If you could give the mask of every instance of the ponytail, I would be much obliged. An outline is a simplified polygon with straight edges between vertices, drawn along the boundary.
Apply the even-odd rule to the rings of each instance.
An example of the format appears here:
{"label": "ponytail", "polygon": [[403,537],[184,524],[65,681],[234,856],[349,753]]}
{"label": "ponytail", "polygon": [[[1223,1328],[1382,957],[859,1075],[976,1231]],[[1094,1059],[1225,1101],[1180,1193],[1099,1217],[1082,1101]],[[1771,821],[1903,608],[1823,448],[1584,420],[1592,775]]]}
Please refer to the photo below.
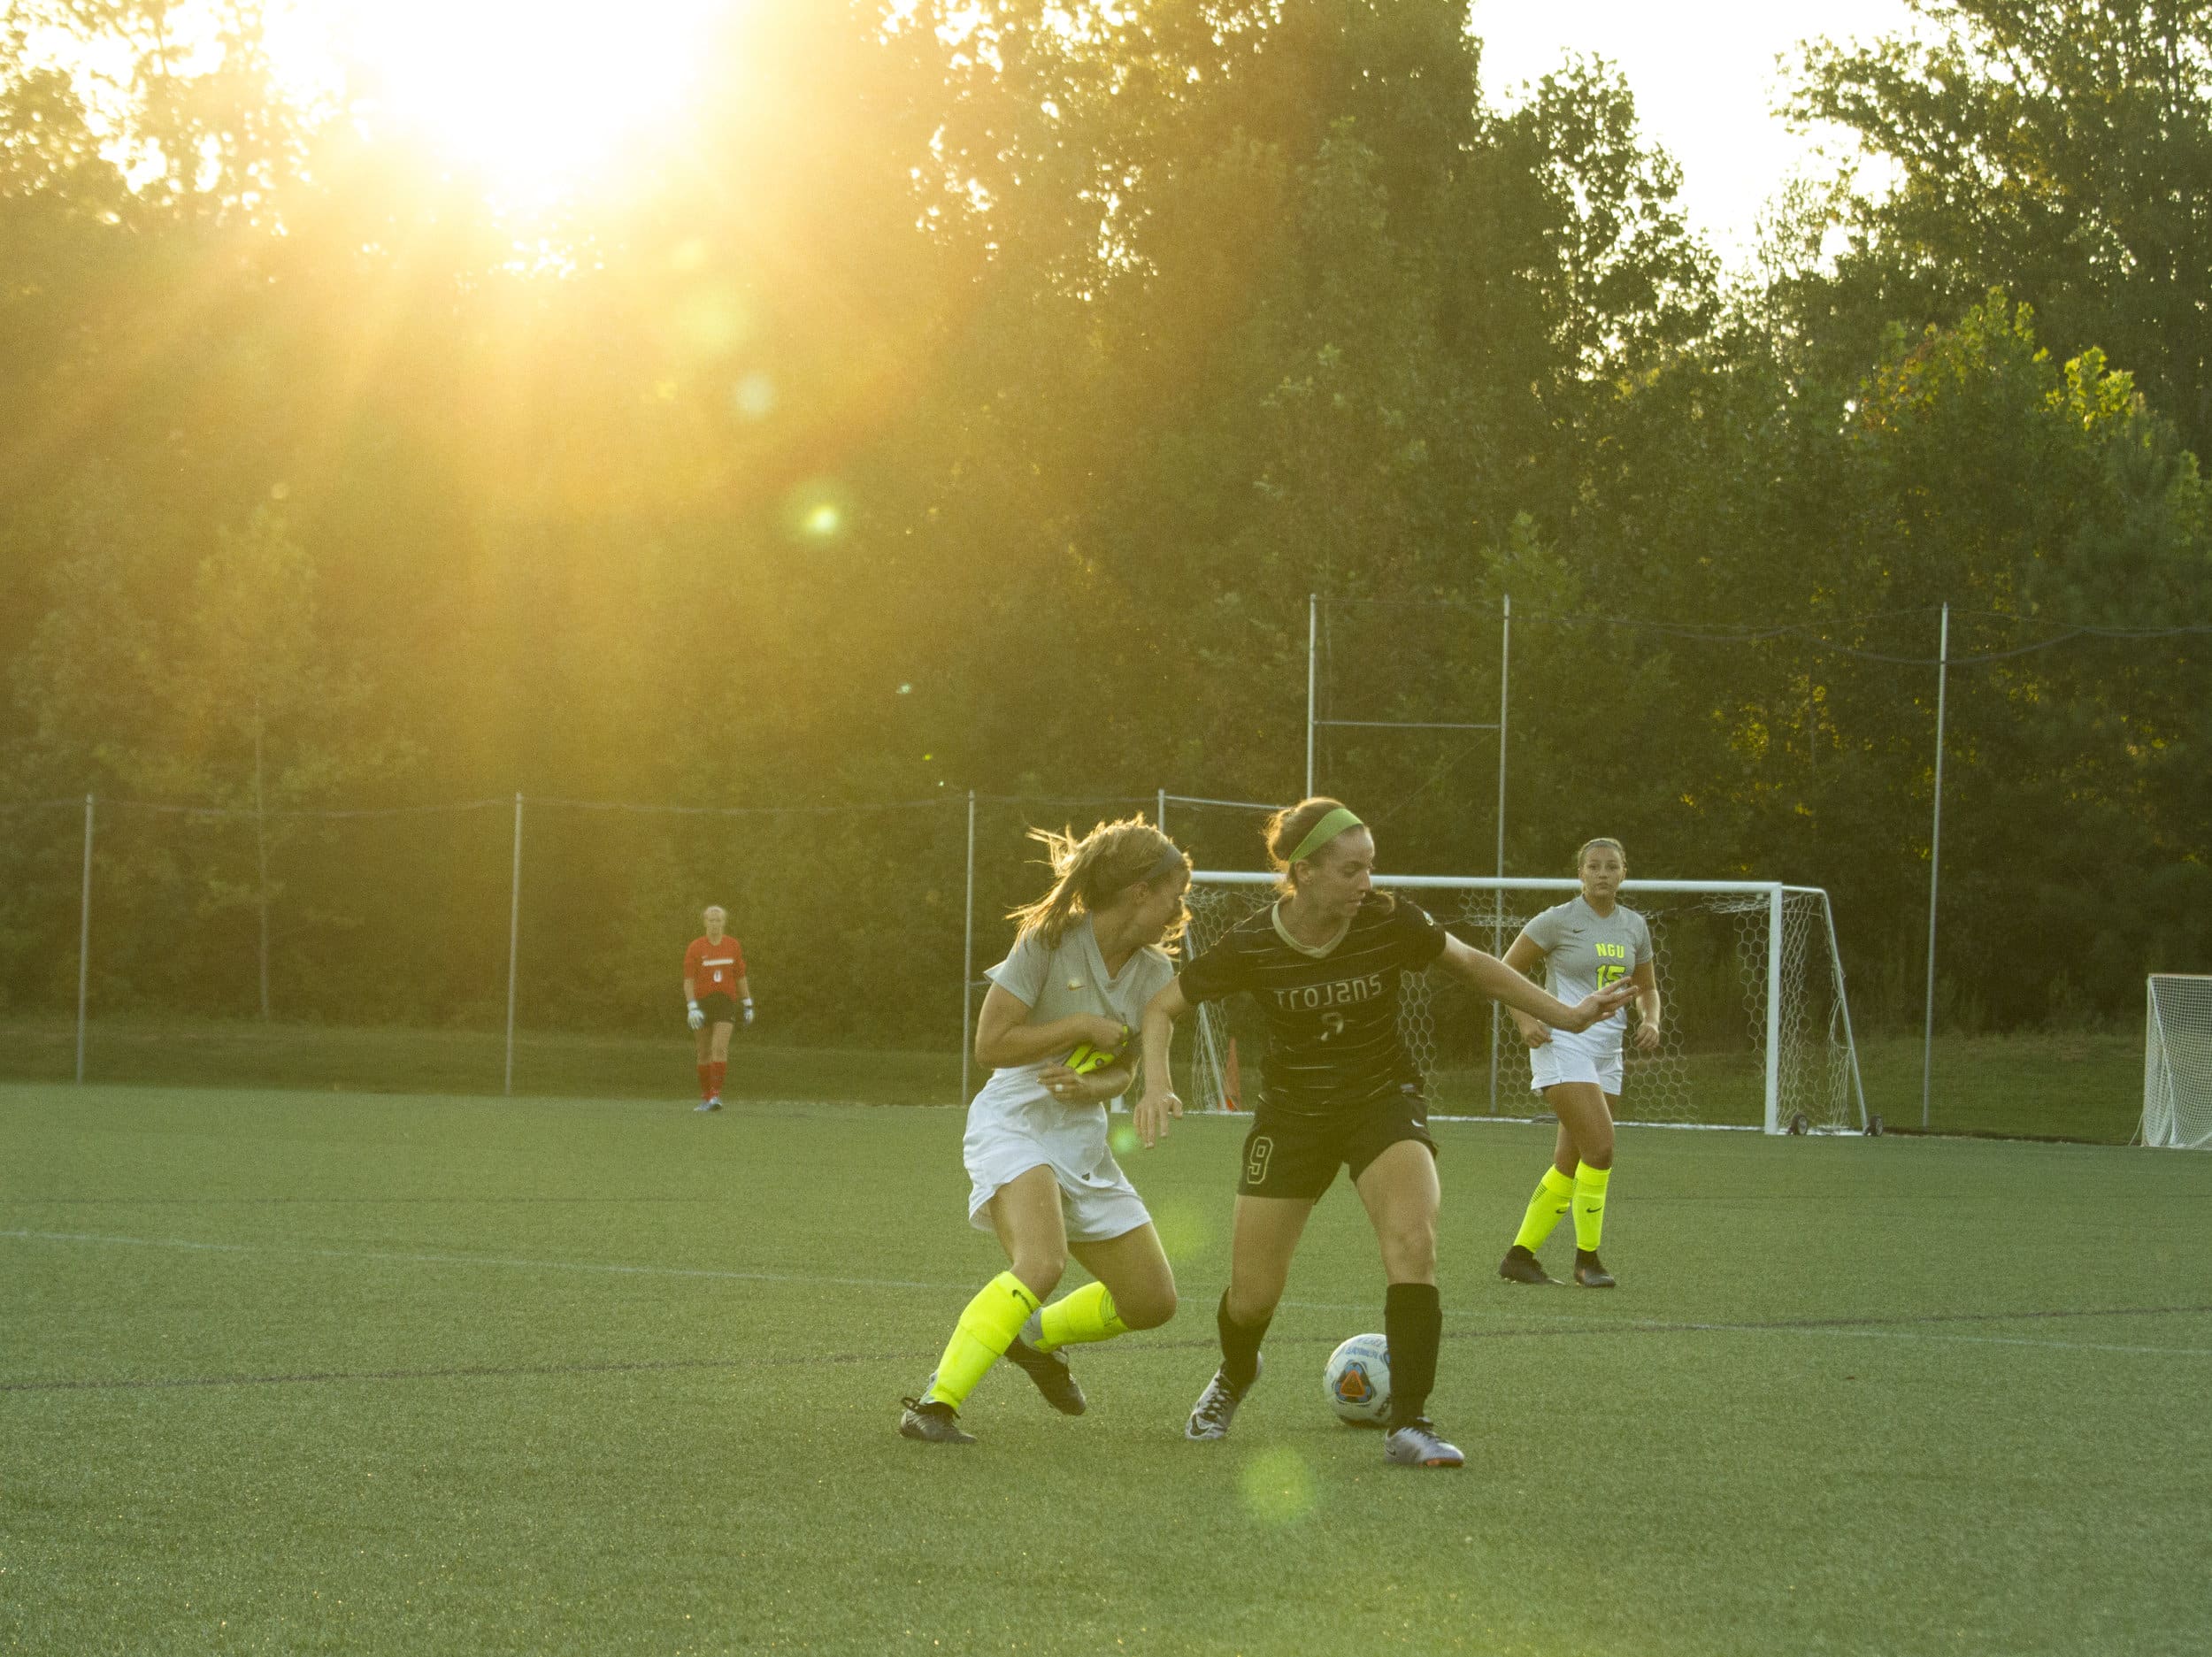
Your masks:
{"label": "ponytail", "polygon": [[[1039,900],[1010,911],[1022,938],[1037,932],[1048,947],[1056,947],[1077,917],[1098,912],[1130,886],[1179,871],[1189,871],[1189,859],[1162,831],[1138,817],[1097,825],[1079,841],[1071,830],[1032,829],[1029,837],[1045,847],[1056,878],[1050,889]],[[1186,910],[1162,941],[1169,946],[1181,937],[1189,922]]]}

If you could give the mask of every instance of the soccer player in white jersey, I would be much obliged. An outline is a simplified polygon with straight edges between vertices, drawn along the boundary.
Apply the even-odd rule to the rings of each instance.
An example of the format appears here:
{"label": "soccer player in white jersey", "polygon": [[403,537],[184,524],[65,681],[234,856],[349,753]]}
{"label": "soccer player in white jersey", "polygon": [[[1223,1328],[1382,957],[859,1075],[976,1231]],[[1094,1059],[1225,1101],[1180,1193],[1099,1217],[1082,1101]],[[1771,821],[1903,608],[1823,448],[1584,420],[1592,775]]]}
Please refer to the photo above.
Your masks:
{"label": "soccer player in white jersey", "polygon": [[[1498,1269],[1501,1277],[1528,1285],[1553,1284],[1535,1253],[1571,1209],[1578,1241],[1572,1277],[1582,1287],[1611,1288],[1617,1281],[1599,1259],[1605,1207],[1615,1152],[1615,1110],[1622,1093],[1626,1012],[1623,1008],[1581,1034],[1554,1031],[1515,1010],[1515,1022],[1531,1051],[1532,1083],[1559,1121],[1555,1156],[1528,1205],[1520,1230]],[[1638,1021],[1633,1038],[1640,1051],[1655,1051],[1660,1044],[1662,1010],[1648,927],[1643,917],[1617,901],[1627,863],[1619,840],[1598,837],[1582,846],[1576,863],[1581,894],[1538,915],[1518,934],[1504,957],[1506,964],[1525,974],[1542,964],[1549,990],[1563,998],[1628,982],[1633,986]]]}
{"label": "soccer player in white jersey", "polygon": [[1217,1312],[1223,1361],[1184,1429],[1192,1440],[1220,1439],[1261,1371],[1260,1345],[1284,1290],[1292,1258],[1314,1206],[1345,1166],[1375,1230],[1387,1280],[1384,1316],[1392,1372],[1386,1459],[1407,1467],[1457,1468],[1465,1459],[1425,1415],[1442,1331],[1435,1254],[1440,1193],[1418,1070],[1400,1036],[1401,978],[1438,962],[1486,995],[1568,1028],[1586,1028],[1621,1003],[1626,991],[1590,994],[1571,1008],[1493,957],[1458,941],[1415,904],[1371,890],[1375,840],[1356,815],[1335,800],[1317,796],[1274,815],[1266,830],[1267,854],[1279,874],[1279,901],[1231,928],[1155,998],[1143,1018],[1144,1095],[1134,1113],[1141,1139],[1149,1146],[1181,1112],[1168,1067],[1173,1024],[1190,1006],[1248,990],[1266,1018],[1269,1038],[1257,1108],[1244,1147],[1233,1226],[1231,1281]]}
{"label": "soccer player in white jersey", "polygon": [[[995,1069],[970,1107],[964,1151],[972,1182],[970,1223],[996,1235],[1010,1264],[968,1303],[923,1394],[902,1400],[900,1433],[929,1443],[972,1443],[956,1415],[977,1383],[1002,1354],[1026,1371],[1055,1409],[1075,1415],[1087,1408],[1063,1348],[1164,1324],[1177,1309],[1175,1279],[1146,1208],[1112,1155],[1107,1132],[1108,1104],[1133,1081],[1133,1032],[1148,1001],[1174,977],[1169,947],[1187,925],[1188,859],[1160,830],[1133,819],[1097,826],[1082,840],[1040,830],[1056,878],[1049,893],[1014,914],[1020,929],[1009,957],[994,968],[974,1039],[977,1058]],[[1048,1305],[1071,1254],[1095,1280]]]}

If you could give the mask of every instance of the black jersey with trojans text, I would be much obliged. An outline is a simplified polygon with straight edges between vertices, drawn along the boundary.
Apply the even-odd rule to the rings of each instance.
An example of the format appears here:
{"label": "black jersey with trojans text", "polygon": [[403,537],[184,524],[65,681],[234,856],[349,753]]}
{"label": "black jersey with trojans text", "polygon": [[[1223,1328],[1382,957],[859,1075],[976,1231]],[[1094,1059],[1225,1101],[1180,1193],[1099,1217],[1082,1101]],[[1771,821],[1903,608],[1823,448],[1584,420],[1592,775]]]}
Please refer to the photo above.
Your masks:
{"label": "black jersey with trojans text", "polygon": [[1182,970],[1178,979],[1186,999],[1194,1005],[1249,991],[1265,1018],[1270,1039],[1262,1064],[1261,1108],[1293,1116],[1333,1116],[1422,1082],[1398,1032],[1402,974],[1424,970],[1443,953],[1446,930],[1415,903],[1371,892],[1341,937],[1325,955],[1312,955],[1283,935],[1272,902],[1235,925]]}

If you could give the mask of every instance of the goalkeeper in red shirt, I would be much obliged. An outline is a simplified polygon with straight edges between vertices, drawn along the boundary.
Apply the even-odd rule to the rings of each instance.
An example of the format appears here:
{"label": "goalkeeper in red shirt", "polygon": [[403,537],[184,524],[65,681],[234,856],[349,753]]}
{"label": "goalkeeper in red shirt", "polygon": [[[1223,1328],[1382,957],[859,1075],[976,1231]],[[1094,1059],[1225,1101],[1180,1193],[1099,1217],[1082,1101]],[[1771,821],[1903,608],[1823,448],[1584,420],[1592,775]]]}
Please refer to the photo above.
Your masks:
{"label": "goalkeeper in red shirt", "polygon": [[726,1069],[729,1039],[738,1020],[750,1025],[756,1015],[741,949],[736,939],[726,934],[726,912],[721,906],[709,906],[703,914],[706,934],[692,942],[686,952],[683,981],[687,1022],[696,1037],[698,1076],[702,1101],[695,1109],[701,1112],[722,1109],[720,1093]]}

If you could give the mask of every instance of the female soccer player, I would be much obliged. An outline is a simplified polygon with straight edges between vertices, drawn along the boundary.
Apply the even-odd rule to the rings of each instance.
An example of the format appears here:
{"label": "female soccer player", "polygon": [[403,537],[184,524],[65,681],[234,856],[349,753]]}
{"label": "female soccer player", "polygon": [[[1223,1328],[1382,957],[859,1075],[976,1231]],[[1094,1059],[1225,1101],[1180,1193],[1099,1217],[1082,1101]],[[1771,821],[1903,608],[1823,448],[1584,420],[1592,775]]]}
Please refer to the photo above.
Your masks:
{"label": "female soccer player", "polygon": [[[1004,1354],[1028,1373],[1054,1408],[1075,1415],[1087,1407],[1061,1349],[1165,1323],[1178,1305],[1173,1276],[1147,1210],[1107,1144],[1108,1102],[1133,1082],[1132,1032],[1148,1002],[1174,975],[1166,949],[1186,927],[1187,856],[1159,830],[1133,819],[1099,825],[1081,840],[1040,830],[1056,878],[1048,894],[1014,914],[1020,924],[1013,951],[996,967],[978,1021],[975,1053],[995,1070],[971,1106],[964,1149],[971,1180],[970,1223],[995,1234],[1010,1263],[963,1309],[934,1374],[919,1399],[904,1399],[900,1433],[931,1443],[972,1443],[956,1412],[995,1360]],[[1047,1306],[1071,1254],[1096,1280]]]}
{"label": "female soccer player", "polygon": [[1625,999],[1625,990],[1588,996],[1571,1009],[1495,959],[1460,943],[1416,905],[1370,889],[1376,852],[1371,832],[1337,800],[1316,797],[1275,815],[1265,832],[1268,853],[1279,875],[1278,901],[1233,928],[1194,960],[1148,1006],[1143,1023],[1144,1094],[1134,1116],[1143,1143],[1152,1144],[1181,1111],[1168,1069],[1173,1023],[1191,1006],[1249,990],[1267,1020],[1269,1039],[1257,1109],[1245,1144],[1233,1228],[1231,1281],[1217,1311],[1223,1363],[1188,1417],[1187,1438],[1220,1439],[1261,1371],[1260,1345],[1283,1291],[1292,1258],[1314,1205],[1345,1164],[1372,1223],[1387,1277],[1384,1321],[1392,1368],[1386,1458],[1398,1465],[1457,1468],[1464,1459],[1425,1416],[1441,1331],[1435,1240],[1440,1196],[1418,1071],[1398,1032],[1401,978],[1440,960],[1482,993],[1567,1028],[1586,1028]]}
{"label": "female soccer player", "polygon": [[[1499,1268],[1499,1276],[1518,1284],[1554,1284],[1535,1254],[1571,1208],[1577,1237],[1573,1280],[1583,1287],[1611,1288],[1617,1282],[1599,1259],[1606,1195],[1614,1159],[1614,1114],[1623,1086],[1624,1009],[1579,1034],[1555,1033],[1516,1009],[1513,1018],[1531,1052],[1532,1085],[1558,1117],[1555,1155],[1528,1206],[1520,1230]],[[1617,893],[1626,873],[1625,854],[1617,840],[1599,837],[1585,843],[1576,859],[1581,894],[1538,915],[1518,934],[1504,956],[1506,964],[1524,975],[1543,964],[1548,988],[1561,997],[1609,988],[1623,979],[1632,985],[1640,1018],[1634,1038],[1640,1050],[1655,1051],[1661,1040],[1661,1004],[1647,924],[1640,915],[1617,903]]]}
{"label": "female soccer player", "polygon": [[741,1009],[742,1022],[749,1026],[754,1022],[755,1009],[741,949],[734,938],[724,935],[727,912],[719,905],[705,908],[703,917],[706,934],[692,942],[686,953],[683,980],[687,1024],[696,1036],[698,1074],[702,1097],[697,1111],[717,1111],[722,1109],[719,1093],[726,1070],[729,1041]]}

